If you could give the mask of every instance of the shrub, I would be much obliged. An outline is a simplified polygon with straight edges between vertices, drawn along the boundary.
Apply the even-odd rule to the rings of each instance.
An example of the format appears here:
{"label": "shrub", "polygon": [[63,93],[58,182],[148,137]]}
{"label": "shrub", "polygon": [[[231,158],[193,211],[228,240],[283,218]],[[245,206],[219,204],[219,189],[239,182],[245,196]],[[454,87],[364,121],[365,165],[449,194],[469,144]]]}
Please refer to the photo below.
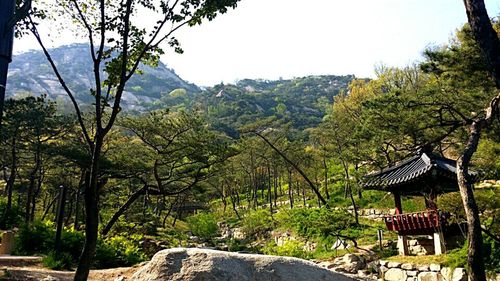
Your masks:
{"label": "shrub", "polygon": [[54,249],[54,245],[55,231],[52,223],[48,222],[36,221],[31,224],[27,225],[28,224],[21,225],[20,229],[15,238],[14,254],[22,255],[47,254]]}
{"label": "shrub", "polygon": [[263,247],[262,251],[266,254],[270,255],[287,256],[295,257],[300,258],[307,258],[308,256],[304,249],[304,243],[296,240],[290,240],[284,242],[282,246],[277,246],[273,241],[269,242],[266,246]]}
{"label": "shrub", "polygon": [[9,213],[6,214],[7,201],[4,197],[0,201],[0,226],[4,228],[5,229],[10,229],[14,227],[18,226],[22,223],[23,219],[22,212],[21,210],[17,204],[13,204]]}
{"label": "shrub", "polygon": [[282,228],[292,229],[299,235],[305,238],[311,239],[315,238],[326,239],[332,236],[340,235],[349,236],[351,229],[354,224],[354,217],[345,211],[339,210],[332,210],[324,208],[306,209],[302,208],[300,209],[295,209],[284,212],[280,212],[276,217],[279,224]]}
{"label": "shrub", "polygon": [[146,257],[139,247],[138,245],[142,237],[139,235],[131,235],[130,237],[118,236],[114,236],[103,240],[99,240],[96,249],[96,254],[94,264],[95,268],[110,268],[124,266],[131,266],[145,260]]}
{"label": "shrub", "polygon": [[446,255],[446,257],[444,263],[445,266],[453,268],[461,267],[465,267],[466,265],[468,250],[467,243],[466,241],[462,247],[462,248],[450,250]]}
{"label": "shrub", "polygon": [[483,241],[485,248],[485,263],[487,271],[493,272],[496,273],[500,273],[500,244],[489,237],[483,240]]}
{"label": "shrub", "polygon": [[[14,253],[21,255],[30,255],[37,254],[48,255],[44,259],[44,265],[53,269],[67,269],[77,262],[84,244],[84,236],[82,232],[64,229],[61,236],[61,252],[58,254],[54,253],[55,231],[53,223],[47,222],[36,221],[29,225],[22,225],[16,237]],[[131,235],[127,237],[121,236],[114,236],[104,240],[99,239],[97,243],[94,267],[101,268],[125,266],[129,266],[145,260],[145,256],[139,247],[142,236],[138,235]]]}
{"label": "shrub", "polygon": [[262,210],[249,211],[244,217],[242,221],[242,227],[244,232],[249,235],[255,235],[262,234],[269,230],[273,227],[273,222],[268,210],[260,209]]}
{"label": "shrub", "polygon": [[205,213],[199,213],[188,218],[187,220],[190,230],[194,235],[204,239],[208,240],[216,236],[219,230],[215,216],[213,214]]}
{"label": "shrub", "polygon": [[68,253],[64,252],[58,253],[51,251],[47,256],[43,258],[42,262],[45,267],[55,270],[67,269],[71,269],[73,264],[73,260],[72,256]]}

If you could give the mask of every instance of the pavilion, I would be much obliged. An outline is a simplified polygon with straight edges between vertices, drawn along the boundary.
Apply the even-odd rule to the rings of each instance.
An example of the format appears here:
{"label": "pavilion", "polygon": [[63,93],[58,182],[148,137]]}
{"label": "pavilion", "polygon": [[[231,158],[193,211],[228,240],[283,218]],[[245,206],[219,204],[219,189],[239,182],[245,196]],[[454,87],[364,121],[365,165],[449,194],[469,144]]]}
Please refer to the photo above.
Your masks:
{"label": "pavilion", "polygon": [[[449,192],[454,192],[459,190],[457,181],[456,168],[456,161],[443,157],[428,151],[420,151],[416,155],[382,171],[366,175],[363,184],[364,189],[384,191],[392,193],[394,197],[395,205],[395,214],[385,216],[384,219],[388,230],[395,231],[398,233],[398,249],[400,254],[404,255],[408,255],[407,235],[415,236],[424,235],[433,236],[434,254],[440,254],[446,252],[443,234],[447,227],[446,215],[437,208],[437,195]],[[423,196],[425,200],[426,210],[418,212],[408,213],[403,213],[401,201],[401,196]]]}

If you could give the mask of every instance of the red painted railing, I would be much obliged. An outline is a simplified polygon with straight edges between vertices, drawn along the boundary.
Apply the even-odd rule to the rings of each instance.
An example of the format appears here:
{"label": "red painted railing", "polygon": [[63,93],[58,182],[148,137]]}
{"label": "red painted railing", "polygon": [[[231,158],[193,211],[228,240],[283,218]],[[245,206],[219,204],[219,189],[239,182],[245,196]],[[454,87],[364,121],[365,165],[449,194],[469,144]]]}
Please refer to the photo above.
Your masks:
{"label": "red painted railing", "polygon": [[427,210],[425,211],[417,212],[400,214],[392,215],[385,216],[384,219],[388,230],[396,231],[401,234],[417,235],[420,234],[430,234],[436,232],[446,221],[443,215],[442,217],[439,210]]}

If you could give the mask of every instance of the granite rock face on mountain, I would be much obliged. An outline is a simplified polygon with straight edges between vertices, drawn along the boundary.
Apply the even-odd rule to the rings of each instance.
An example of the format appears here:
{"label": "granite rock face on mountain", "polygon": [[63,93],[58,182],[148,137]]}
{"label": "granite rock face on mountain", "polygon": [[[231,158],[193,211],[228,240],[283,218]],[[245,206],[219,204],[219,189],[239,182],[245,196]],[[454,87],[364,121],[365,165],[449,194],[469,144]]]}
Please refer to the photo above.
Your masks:
{"label": "granite rock face on mountain", "polygon": [[[7,97],[20,96],[28,94],[36,96],[46,94],[50,99],[62,102],[69,100],[64,90],[59,83],[43,53],[39,51],[31,51],[14,56],[13,60],[9,67],[7,90]],[[133,76],[127,85],[122,100],[122,107],[126,109],[141,110],[144,104],[153,102],[176,89],[184,89],[191,94],[201,91],[196,85],[186,82],[164,64],[160,62],[158,67],[140,66],[144,74]],[[78,101],[91,102],[93,98],[89,90],[94,87],[94,79],[91,59],[88,46],[84,44],[73,44],[49,50],[59,70],[69,87],[75,94]]]}

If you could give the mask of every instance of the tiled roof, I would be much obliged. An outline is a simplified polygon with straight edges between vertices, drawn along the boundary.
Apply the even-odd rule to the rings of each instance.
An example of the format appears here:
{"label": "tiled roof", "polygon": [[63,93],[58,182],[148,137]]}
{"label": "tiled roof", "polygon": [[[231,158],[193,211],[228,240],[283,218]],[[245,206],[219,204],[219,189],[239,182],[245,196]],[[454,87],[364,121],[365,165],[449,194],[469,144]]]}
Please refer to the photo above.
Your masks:
{"label": "tiled roof", "polygon": [[449,185],[450,179],[456,183],[456,161],[430,153],[422,152],[420,154],[403,161],[389,168],[385,169],[380,172],[366,175],[362,186],[366,189],[385,190],[390,191],[397,187],[405,186],[416,183],[422,180],[431,178],[435,181],[445,180]]}

